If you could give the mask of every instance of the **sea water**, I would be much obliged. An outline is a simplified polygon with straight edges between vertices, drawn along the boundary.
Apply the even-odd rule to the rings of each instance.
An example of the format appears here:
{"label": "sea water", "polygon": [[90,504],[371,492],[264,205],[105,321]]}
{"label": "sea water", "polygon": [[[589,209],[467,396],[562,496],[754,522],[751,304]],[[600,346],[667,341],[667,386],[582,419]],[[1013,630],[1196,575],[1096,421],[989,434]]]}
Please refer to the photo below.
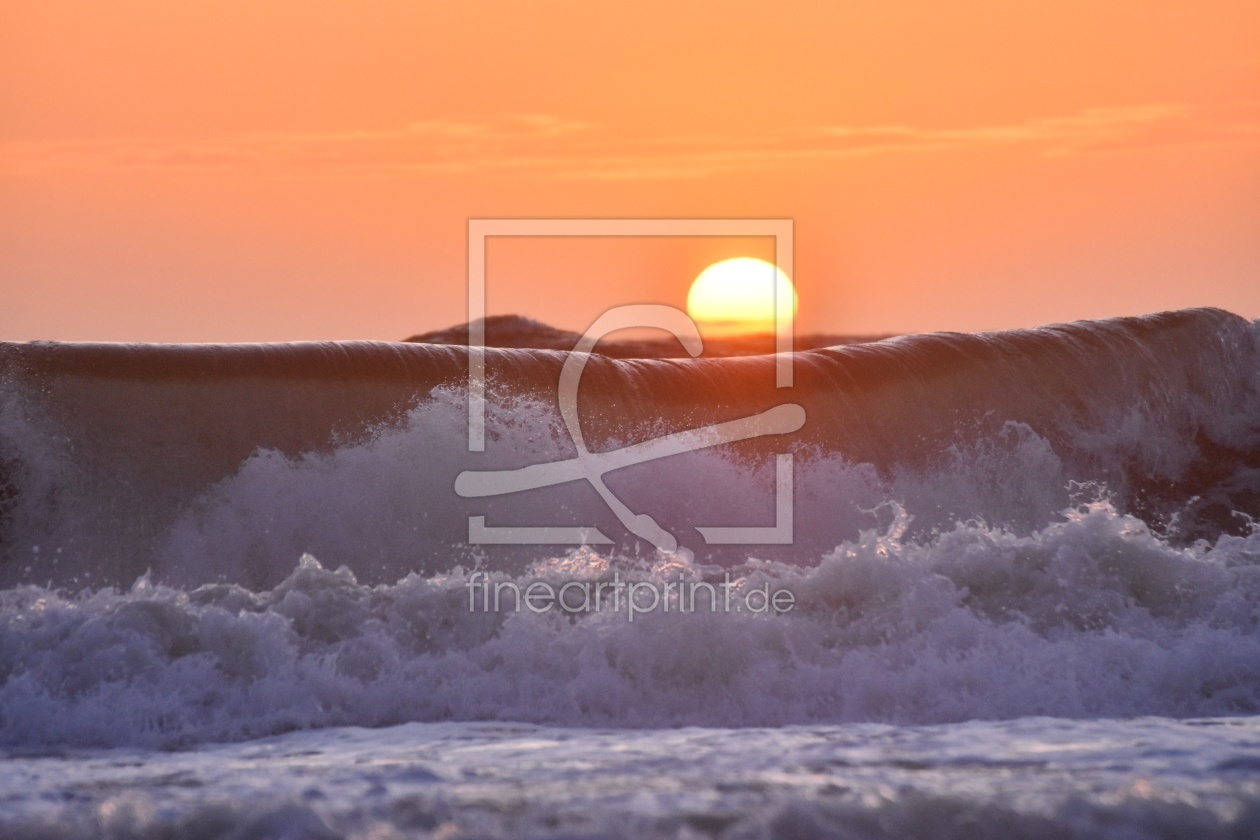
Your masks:
{"label": "sea water", "polygon": [[[680,537],[677,551],[661,551],[627,536],[598,494],[582,482],[489,500],[466,500],[451,491],[461,470],[510,468],[574,456],[551,393],[564,354],[523,350],[491,354],[486,453],[469,454],[464,360],[454,348],[398,345],[211,347],[0,345],[0,835],[18,837],[1245,837],[1260,836],[1260,418],[1255,324],[1211,310],[981,336],[928,336],[799,354],[797,389],[781,395],[762,381],[773,360],[592,360],[582,406],[593,449],[602,451],[796,400],[809,418],[800,434],[744,447],[709,448],[609,473],[608,488]],[[775,520],[776,459],[793,455],[792,544],[710,547],[693,526],[767,525]],[[611,535],[613,543],[570,547],[469,545],[468,516],[503,525],[583,525]],[[633,584],[656,602],[576,598]],[[544,603],[515,596],[534,586],[573,597]]]}
{"label": "sea water", "polygon": [[1260,720],[1254,717],[1174,720],[1165,718],[1071,720],[1031,717],[1007,721],[924,726],[866,724],[728,728],[562,728],[500,723],[414,723],[385,728],[336,727],[168,752],[123,748],[10,755],[0,767],[5,836],[16,837],[484,837],[976,838],[1151,837],[1244,838],[1260,835]]}

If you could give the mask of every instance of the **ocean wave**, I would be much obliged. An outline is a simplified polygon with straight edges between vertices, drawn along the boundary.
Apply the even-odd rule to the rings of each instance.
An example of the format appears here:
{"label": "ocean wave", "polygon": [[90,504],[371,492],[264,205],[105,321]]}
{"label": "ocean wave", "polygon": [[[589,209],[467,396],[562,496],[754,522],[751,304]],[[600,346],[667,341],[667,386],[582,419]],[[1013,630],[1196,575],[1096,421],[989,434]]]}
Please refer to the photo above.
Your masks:
{"label": "ocean wave", "polygon": [[[606,451],[794,402],[805,408],[806,424],[796,433],[680,454],[608,473],[607,488],[633,512],[651,514],[683,547],[666,553],[631,536],[585,481],[474,500],[453,492],[461,471],[515,468],[573,457],[577,449],[557,409],[555,388],[566,354],[552,350],[487,349],[486,452],[468,453],[466,348],[399,344],[210,346],[0,345],[0,641],[0,743],[170,745],[254,737],[294,728],[442,720],[515,720],[566,725],[669,726],[865,721],[940,722],[980,717],[1255,714],[1260,704],[1260,404],[1255,324],[1214,309],[975,336],[930,335],[798,353],[792,389],[775,388],[773,359],[589,359],[578,407],[592,451]],[[561,585],[636,579],[673,604],[667,583],[725,584],[736,594],[791,592],[790,611],[680,610],[646,614],[476,609],[477,586]],[[494,524],[598,527],[614,543],[573,549],[469,544],[470,515]],[[766,525],[776,520],[777,453],[792,454],[791,544],[708,546],[698,527]]]}
{"label": "ocean wave", "polygon": [[[142,574],[180,585],[226,580],[260,588],[277,585],[304,551],[351,569],[367,583],[391,582],[412,571],[436,573],[478,557],[492,567],[515,571],[547,554],[539,549],[468,545],[469,516],[483,515],[488,523],[596,526],[631,556],[652,548],[628,534],[590,485],[581,482],[497,498],[465,500],[453,491],[460,471],[510,468],[573,457],[575,448],[557,410],[556,385],[566,354],[547,350],[488,349],[487,452],[467,452],[466,347],[354,343],[226,346],[0,345],[0,584],[128,585]],[[1255,325],[1216,309],[1191,311],[983,335],[937,334],[798,353],[794,387],[776,389],[773,357],[683,360],[590,358],[580,389],[579,412],[591,449],[599,451],[746,416],[789,401],[805,408],[800,431],[639,464],[608,474],[607,484],[633,511],[648,512],[704,561],[740,562],[748,551],[707,546],[694,528],[708,525],[765,525],[774,519],[774,452],[792,452],[795,470],[794,544],[756,547],[758,556],[807,562],[876,523],[868,510],[890,500],[913,515],[912,535],[921,538],[970,520],[1029,534],[1074,502],[1105,498],[1177,544],[1248,533],[1260,511],[1260,402]]]}

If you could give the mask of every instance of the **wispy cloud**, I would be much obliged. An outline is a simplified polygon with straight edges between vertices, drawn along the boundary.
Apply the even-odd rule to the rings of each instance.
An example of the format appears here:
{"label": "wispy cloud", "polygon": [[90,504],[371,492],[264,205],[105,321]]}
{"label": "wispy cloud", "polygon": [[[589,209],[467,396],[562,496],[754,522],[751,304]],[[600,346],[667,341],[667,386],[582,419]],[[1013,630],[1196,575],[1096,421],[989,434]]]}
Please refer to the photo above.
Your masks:
{"label": "wispy cloud", "polygon": [[207,138],[119,138],[64,141],[24,141],[0,143],[0,174],[15,176],[61,171],[97,171],[128,168],[182,168],[266,171],[287,176],[380,177],[412,173],[460,174],[490,172],[574,179],[691,178],[855,157],[894,154],[935,154],[997,148],[1023,149],[1031,154],[1059,156],[1177,145],[1260,144],[1260,102],[1247,101],[1207,108],[1165,103],[1091,108],[1074,113],[1006,123],[955,127],[900,125],[827,125],[748,136],[624,136],[593,124],[544,114],[506,114],[426,119],[399,128],[314,132],[266,132]]}
{"label": "wispy cloud", "polygon": [[1027,145],[1038,147],[1047,154],[1067,154],[1095,149],[1123,141],[1158,142],[1158,133],[1169,126],[1189,122],[1193,110],[1185,106],[1158,104],[1122,107],[1090,108],[1071,115],[1032,119],[1016,123],[959,128],[922,128],[906,126],[837,127],[826,130],[833,136],[852,142],[856,147],[880,150],[896,147],[926,151],[934,151],[976,146]]}

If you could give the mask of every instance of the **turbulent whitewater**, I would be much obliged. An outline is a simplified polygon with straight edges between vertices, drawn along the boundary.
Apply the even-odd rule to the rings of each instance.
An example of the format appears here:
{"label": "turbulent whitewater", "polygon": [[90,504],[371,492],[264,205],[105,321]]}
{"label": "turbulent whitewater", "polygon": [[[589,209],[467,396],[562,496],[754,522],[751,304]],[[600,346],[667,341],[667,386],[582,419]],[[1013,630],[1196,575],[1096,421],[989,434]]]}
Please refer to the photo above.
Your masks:
{"label": "turbulent whitewater", "polygon": [[[456,729],[406,729],[424,743],[499,738],[473,722],[510,721],[522,739],[587,743],[572,727],[646,732],[677,726],[724,727],[735,767],[744,727],[773,727],[790,741],[811,725],[826,744],[886,723],[913,740],[929,726],[1054,716],[1141,740],[1113,718],[1240,719],[1260,712],[1260,324],[1208,309],[990,334],[933,334],[797,352],[792,388],[776,388],[774,358],[589,358],[577,403],[592,451],[608,451],[795,402],[807,416],[799,431],[674,456],[608,473],[607,485],[633,512],[650,514],[679,540],[678,552],[660,552],[630,535],[585,481],[490,498],[464,499],[453,490],[461,471],[512,468],[573,457],[575,448],[557,411],[563,350],[487,348],[486,452],[468,452],[468,349],[457,345],[361,343],[175,346],[32,343],[0,345],[0,739],[13,753],[101,748],[229,750],[209,744],[434,722]],[[602,583],[616,578],[653,583],[727,581],[738,598],[767,587],[793,593],[792,609],[774,612],[659,609],[630,621],[623,612],[477,608],[475,584]],[[1242,786],[1217,787],[1217,770],[1181,768],[1205,786],[1192,825],[1226,834],[1258,816],[1254,725],[1217,744]],[[791,545],[709,546],[696,527],[769,525],[775,521],[775,457],[787,452],[794,460]],[[469,516],[497,525],[598,527],[615,543],[582,547],[469,545]],[[281,827],[405,826],[386,808],[366,823],[305,803],[275,817]],[[850,806],[783,817],[866,835],[863,797],[892,783],[881,777]],[[677,819],[658,833],[784,834],[767,821]],[[90,834],[106,824],[96,811],[49,816],[33,803],[16,824]],[[425,783],[456,798],[463,759],[435,745]],[[1036,810],[1051,837],[1076,810],[1058,791]],[[526,834],[557,825],[616,833],[617,822],[567,822],[548,810]],[[991,753],[1021,753],[1006,723],[983,730]],[[261,805],[222,816],[234,831],[272,812]],[[134,818],[153,831],[175,824],[142,808]],[[743,814],[719,785],[708,806]],[[792,786],[775,807],[816,801]],[[513,833],[513,823],[488,818],[482,833]],[[935,823],[908,815],[904,837]],[[292,749],[341,750],[318,737]],[[445,820],[436,804],[416,832]],[[919,760],[936,767],[926,734]]]}

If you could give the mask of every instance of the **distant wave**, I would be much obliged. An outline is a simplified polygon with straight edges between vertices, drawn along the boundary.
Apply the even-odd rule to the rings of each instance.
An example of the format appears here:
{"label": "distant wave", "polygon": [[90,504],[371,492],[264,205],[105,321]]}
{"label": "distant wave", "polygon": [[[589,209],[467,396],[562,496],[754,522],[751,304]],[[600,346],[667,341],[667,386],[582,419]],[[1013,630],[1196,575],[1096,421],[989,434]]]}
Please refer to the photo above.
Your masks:
{"label": "distant wave", "polygon": [[[482,322],[486,347],[567,350],[574,348],[581,337],[578,333],[559,329],[519,315],[487,316]],[[642,338],[632,339],[617,338],[601,341],[592,352],[615,358],[681,358],[689,356],[677,341],[670,339]],[[704,345],[704,356],[723,357],[754,355],[774,352],[775,336],[754,334],[709,338]],[[890,336],[884,335],[797,334],[794,338],[794,349],[804,350],[877,341]],[[469,325],[465,324],[446,329],[419,334],[405,340],[412,343],[468,345]]]}

